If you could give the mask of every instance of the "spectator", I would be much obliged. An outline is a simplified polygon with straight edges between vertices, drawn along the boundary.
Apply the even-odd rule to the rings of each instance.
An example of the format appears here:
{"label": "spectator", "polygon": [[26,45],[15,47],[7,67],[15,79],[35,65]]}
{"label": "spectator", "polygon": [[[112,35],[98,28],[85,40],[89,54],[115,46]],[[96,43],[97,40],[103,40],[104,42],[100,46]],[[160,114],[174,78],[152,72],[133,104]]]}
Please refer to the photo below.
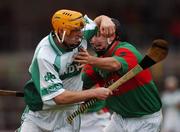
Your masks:
{"label": "spectator", "polygon": [[163,112],[164,116],[164,120],[162,128],[162,132],[180,132],[180,91],[178,87],[178,79],[174,76],[170,76],[166,78],[165,81],[164,86],[165,84],[165,90],[163,94],[162,94]]}

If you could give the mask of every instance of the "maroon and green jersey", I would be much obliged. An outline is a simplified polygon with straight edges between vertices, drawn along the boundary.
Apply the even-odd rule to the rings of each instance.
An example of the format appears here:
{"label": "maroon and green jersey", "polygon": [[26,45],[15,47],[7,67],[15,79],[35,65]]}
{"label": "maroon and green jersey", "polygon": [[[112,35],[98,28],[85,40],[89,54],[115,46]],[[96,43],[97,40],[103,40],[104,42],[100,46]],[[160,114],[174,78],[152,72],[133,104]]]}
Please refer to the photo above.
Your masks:
{"label": "maroon and green jersey", "polygon": [[[113,96],[109,97],[106,101],[106,105],[110,110],[115,112],[123,116],[124,118],[129,117],[139,117],[145,115],[151,114],[160,110],[162,105],[161,102],[158,92],[157,88],[153,80],[149,69],[147,69],[141,72],[136,76],[117,88],[117,89],[113,91]],[[111,47],[106,53],[104,56],[99,56],[102,57],[113,57],[120,62],[122,66],[120,70],[115,72],[111,72],[95,67],[90,66],[92,65],[86,65],[84,69],[83,74],[84,87],[88,88],[92,86],[98,82],[100,86],[107,87],[113,83],[125,74],[130,70],[137,64],[142,60],[142,55],[138,52],[136,48],[127,42],[115,42]]]}

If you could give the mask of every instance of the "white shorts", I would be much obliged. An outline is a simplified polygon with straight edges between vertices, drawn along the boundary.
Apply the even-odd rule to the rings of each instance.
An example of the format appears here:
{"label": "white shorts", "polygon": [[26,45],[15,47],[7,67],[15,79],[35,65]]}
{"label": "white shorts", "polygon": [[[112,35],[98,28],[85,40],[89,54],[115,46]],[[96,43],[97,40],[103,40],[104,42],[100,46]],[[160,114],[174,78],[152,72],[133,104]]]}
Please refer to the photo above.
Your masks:
{"label": "white shorts", "polygon": [[86,113],[81,115],[81,125],[80,132],[103,132],[103,128],[105,128],[110,121],[110,116],[111,116],[109,112],[101,113],[102,114],[97,114],[97,112],[93,112],[89,113]]}
{"label": "white shorts", "polygon": [[21,126],[18,130],[18,132],[79,132],[80,126],[80,116],[77,116],[74,120],[72,124],[67,123],[66,118],[67,120],[67,116],[71,114],[72,112],[65,111],[61,111],[55,110],[57,111],[46,111],[34,112],[30,111],[23,116],[25,116]]}
{"label": "white shorts", "polygon": [[161,125],[162,121],[162,112],[161,110],[155,113],[150,115],[146,115],[141,117],[135,118],[122,118],[122,116],[118,114],[114,113],[113,113],[110,124],[104,129],[104,132],[160,132]]}

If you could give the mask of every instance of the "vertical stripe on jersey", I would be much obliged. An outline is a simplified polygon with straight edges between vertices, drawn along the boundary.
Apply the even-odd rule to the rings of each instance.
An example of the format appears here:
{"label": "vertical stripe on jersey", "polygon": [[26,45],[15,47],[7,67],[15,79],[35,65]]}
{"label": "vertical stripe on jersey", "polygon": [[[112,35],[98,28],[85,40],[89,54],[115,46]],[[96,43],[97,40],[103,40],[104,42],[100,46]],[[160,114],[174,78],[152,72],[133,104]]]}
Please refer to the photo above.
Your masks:
{"label": "vertical stripe on jersey", "polygon": [[58,72],[62,69],[60,69],[61,65],[60,67],[61,62],[60,57],[58,54],[55,59],[55,63],[53,64],[56,71],[56,72],[60,73]]}
{"label": "vertical stripe on jersey", "polygon": [[39,70],[37,58],[35,58],[32,63],[31,68],[30,66],[30,71],[32,79],[38,91],[40,91],[40,81]]}

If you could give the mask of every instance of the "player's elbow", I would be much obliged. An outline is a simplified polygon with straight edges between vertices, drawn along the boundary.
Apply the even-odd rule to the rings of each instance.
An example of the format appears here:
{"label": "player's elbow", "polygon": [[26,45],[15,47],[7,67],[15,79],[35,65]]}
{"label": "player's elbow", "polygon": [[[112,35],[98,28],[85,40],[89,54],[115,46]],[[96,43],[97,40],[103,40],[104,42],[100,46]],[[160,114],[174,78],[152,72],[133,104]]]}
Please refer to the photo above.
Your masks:
{"label": "player's elbow", "polygon": [[62,105],[76,103],[80,101],[81,101],[79,96],[78,92],[73,91],[69,91],[65,90],[64,92],[55,97],[54,98],[55,103],[58,105]]}
{"label": "player's elbow", "polygon": [[65,98],[57,96],[57,97],[54,98],[54,102],[58,105],[67,104],[68,102]]}
{"label": "player's elbow", "polygon": [[67,96],[66,93],[61,93],[61,94],[55,97],[54,96],[54,101],[57,105],[61,105],[68,104],[72,103]]}

